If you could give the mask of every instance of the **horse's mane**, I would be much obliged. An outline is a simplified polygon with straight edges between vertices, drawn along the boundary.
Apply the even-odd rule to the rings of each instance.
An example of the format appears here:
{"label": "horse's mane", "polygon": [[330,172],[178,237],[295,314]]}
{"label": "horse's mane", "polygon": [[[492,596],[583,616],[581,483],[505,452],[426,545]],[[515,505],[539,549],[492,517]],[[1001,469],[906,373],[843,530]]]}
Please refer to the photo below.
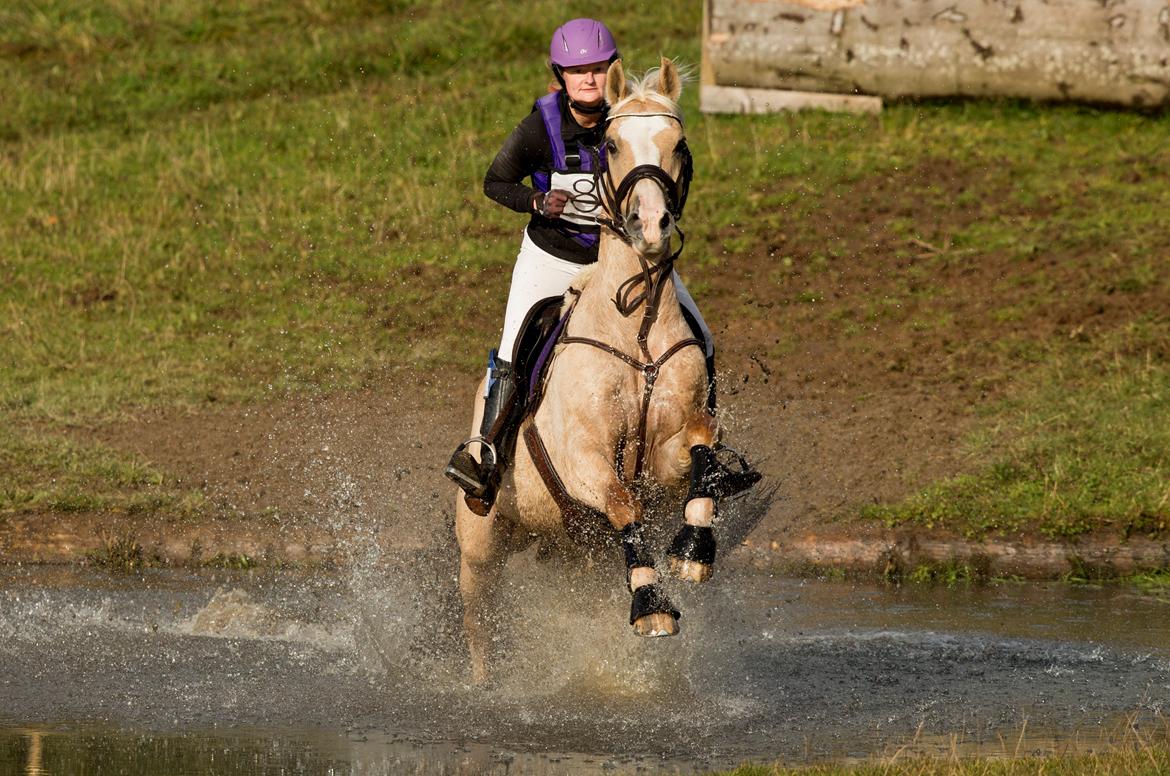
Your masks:
{"label": "horse's mane", "polygon": [[[652,101],[661,105],[668,111],[681,119],[681,109],[678,103],[657,91],[660,68],[656,67],[647,70],[641,76],[631,75],[627,81],[628,95],[610,107],[610,113],[617,113],[630,102],[643,100]],[[684,86],[692,80],[692,69],[689,65],[678,66],[678,73],[681,82]]]}

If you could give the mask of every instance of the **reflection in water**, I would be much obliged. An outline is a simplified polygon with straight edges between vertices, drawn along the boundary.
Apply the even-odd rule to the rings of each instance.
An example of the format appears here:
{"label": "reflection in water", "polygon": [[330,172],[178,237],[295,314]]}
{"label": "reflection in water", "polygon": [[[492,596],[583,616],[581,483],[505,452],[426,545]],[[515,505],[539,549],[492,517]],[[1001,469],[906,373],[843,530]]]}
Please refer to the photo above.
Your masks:
{"label": "reflection in water", "polygon": [[179,735],[137,734],[114,729],[72,726],[70,730],[47,734],[22,731],[9,734],[0,729],[0,774],[21,774],[25,776],[65,776],[69,774],[98,774],[102,776],[206,776],[250,776],[254,774],[350,774],[368,776],[409,773],[421,776],[488,776],[521,773],[537,776],[566,776],[570,774],[612,774],[652,768],[660,772],[691,773],[688,765],[661,768],[658,761],[627,757],[610,758],[568,753],[511,753],[487,745],[411,742],[388,736],[348,736],[337,734],[256,730],[230,735],[198,732]]}
{"label": "reflection in water", "polygon": [[38,731],[30,731],[25,734],[28,741],[28,747],[27,758],[25,766],[25,776],[41,776],[49,773],[42,768],[42,752],[43,744],[42,740],[43,734]]}

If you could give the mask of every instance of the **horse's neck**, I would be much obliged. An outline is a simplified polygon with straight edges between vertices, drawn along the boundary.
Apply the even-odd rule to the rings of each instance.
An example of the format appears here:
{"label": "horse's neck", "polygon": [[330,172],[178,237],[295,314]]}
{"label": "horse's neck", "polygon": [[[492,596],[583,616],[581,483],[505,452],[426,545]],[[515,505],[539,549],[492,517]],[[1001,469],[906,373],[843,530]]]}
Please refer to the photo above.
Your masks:
{"label": "horse's neck", "polygon": [[[604,336],[609,344],[636,355],[637,334],[642,323],[645,304],[641,305],[627,316],[621,315],[613,301],[620,287],[632,277],[641,276],[643,272],[638,253],[623,241],[611,235],[603,234],[599,249],[598,267],[582,292],[581,305],[590,310],[590,323],[581,326],[592,330],[592,334],[580,333],[585,336]],[[649,339],[652,345],[666,336],[670,339],[666,346],[673,343],[679,323],[685,326],[672,273],[663,283],[659,302],[657,319],[650,331]],[[586,316],[574,316],[575,323]],[[643,292],[640,285],[634,295]]]}

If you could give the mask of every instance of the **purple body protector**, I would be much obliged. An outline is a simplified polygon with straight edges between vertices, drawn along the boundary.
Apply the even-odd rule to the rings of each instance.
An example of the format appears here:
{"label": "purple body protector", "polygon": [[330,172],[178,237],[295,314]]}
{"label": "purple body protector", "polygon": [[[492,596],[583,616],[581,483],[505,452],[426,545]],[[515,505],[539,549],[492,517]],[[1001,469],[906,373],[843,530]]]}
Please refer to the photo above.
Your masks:
{"label": "purple body protector", "polygon": [[[548,94],[535,101],[534,107],[541,115],[552,148],[553,160],[552,169],[557,172],[594,172],[594,154],[588,152],[592,150],[578,147],[579,169],[569,169],[566,150],[561,130],[562,117],[560,103],[561,91]],[[547,192],[551,189],[551,175],[542,171],[532,173],[533,185],[540,191]],[[573,239],[583,246],[591,248],[598,243],[599,234],[587,233],[572,234]],[[605,168],[605,151],[603,146],[597,156],[602,172]]]}

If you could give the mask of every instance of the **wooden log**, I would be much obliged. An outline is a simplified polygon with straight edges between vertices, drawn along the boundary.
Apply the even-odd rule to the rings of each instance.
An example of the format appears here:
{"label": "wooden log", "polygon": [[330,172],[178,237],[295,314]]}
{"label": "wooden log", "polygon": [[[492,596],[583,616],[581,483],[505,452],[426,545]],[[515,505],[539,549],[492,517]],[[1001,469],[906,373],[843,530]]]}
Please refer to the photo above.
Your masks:
{"label": "wooden log", "polygon": [[882,98],[865,95],[853,95],[771,89],[752,89],[703,84],[700,88],[700,109],[706,113],[770,113],[784,111],[797,111],[810,109],[854,113],[880,113],[882,108]]}
{"label": "wooden log", "polygon": [[1005,96],[1059,100],[1066,99],[1137,106],[1170,106],[1170,0],[708,0],[705,10],[703,80],[707,85],[887,96]]}

